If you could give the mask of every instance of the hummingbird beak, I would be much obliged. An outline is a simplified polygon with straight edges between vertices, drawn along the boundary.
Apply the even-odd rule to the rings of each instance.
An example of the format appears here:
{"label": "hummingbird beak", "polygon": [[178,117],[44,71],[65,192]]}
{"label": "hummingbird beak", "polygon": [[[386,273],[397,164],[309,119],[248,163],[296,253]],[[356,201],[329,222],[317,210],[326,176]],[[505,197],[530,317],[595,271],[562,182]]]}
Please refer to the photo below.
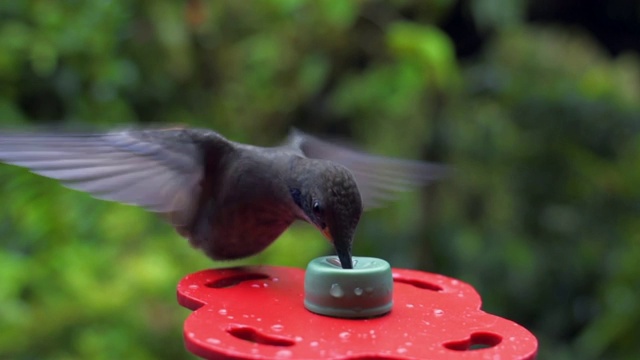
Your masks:
{"label": "hummingbird beak", "polygon": [[334,241],[334,246],[343,269],[353,269],[353,263],[351,253],[351,248],[349,239],[336,239],[339,241]]}
{"label": "hummingbird beak", "polygon": [[336,237],[332,236],[331,232],[328,226],[320,230],[326,238],[332,243],[336,251],[342,267],[344,269],[352,269],[353,265],[351,253],[350,239],[340,236]]}

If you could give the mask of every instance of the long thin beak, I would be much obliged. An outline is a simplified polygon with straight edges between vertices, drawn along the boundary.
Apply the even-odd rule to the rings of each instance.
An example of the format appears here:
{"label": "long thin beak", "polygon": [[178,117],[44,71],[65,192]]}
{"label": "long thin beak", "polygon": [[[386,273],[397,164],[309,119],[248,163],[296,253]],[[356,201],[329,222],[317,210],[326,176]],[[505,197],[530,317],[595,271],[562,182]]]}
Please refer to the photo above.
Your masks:
{"label": "long thin beak", "polygon": [[350,245],[350,241],[347,239],[336,239],[331,235],[329,227],[327,227],[321,231],[323,234],[334,246],[343,269],[353,269],[353,265]]}
{"label": "long thin beak", "polygon": [[353,269],[353,264],[352,257],[350,253],[350,251],[341,251],[340,249],[336,248],[336,249],[341,265],[343,269]]}
{"label": "long thin beak", "polygon": [[335,248],[342,267],[344,269],[353,269],[353,263],[352,259],[350,241],[347,239],[336,239],[337,241],[334,240],[334,248]]}

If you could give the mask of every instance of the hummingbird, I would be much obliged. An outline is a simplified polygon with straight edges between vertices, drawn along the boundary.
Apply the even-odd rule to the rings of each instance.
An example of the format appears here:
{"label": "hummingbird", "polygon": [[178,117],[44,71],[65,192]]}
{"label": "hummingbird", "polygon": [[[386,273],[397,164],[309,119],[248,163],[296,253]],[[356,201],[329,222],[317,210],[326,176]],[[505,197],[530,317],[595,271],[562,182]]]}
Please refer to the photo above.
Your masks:
{"label": "hummingbird", "polygon": [[66,187],[88,193],[96,198],[138,206],[158,214],[170,222],[177,232],[212,259],[227,260],[247,257],[260,252],[272,243],[296,220],[305,221],[315,226],[332,244],[343,269],[353,269],[351,250],[355,231],[364,210],[378,207],[391,200],[398,192],[442,178],[447,172],[446,165],[376,156],[314,137],[294,129],[283,144],[273,147],[260,147],[231,141],[212,130],[189,128],[169,128],[165,129],[126,129],[102,133],[44,132],[0,132],[0,161],[30,169],[34,173],[61,181]]}

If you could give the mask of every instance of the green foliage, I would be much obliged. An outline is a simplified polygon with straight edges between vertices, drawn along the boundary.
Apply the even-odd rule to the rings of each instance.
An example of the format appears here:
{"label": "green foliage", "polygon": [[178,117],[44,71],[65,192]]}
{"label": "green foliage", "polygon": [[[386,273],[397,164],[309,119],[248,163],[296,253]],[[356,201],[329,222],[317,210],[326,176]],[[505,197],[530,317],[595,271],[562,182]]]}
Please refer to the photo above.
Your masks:
{"label": "green foliage", "polygon": [[[539,336],[542,358],[634,358],[640,350],[634,335],[640,331],[640,266],[640,224],[637,220],[640,176],[640,62],[636,53],[611,58],[588,34],[560,26],[532,26],[523,20],[528,1],[470,1],[468,12],[481,30],[493,34],[478,56],[458,61],[454,42],[441,26],[455,1],[348,1],[336,0],[136,2],[116,1],[3,1],[0,8],[0,120],[3,128],[45,125],[79,128],[184,124],[212,128],[235,140],[264,144],[276,143],[293,125],[317,132],[349,135],[370,152],[443,161],[455,165],[454,177],[421,193],[402,194],[398,203],[365,214],[358,231],[355,254],[387,258],[394,266],[416,268],[461,278],[475,286],[482,295],[486,310],[518,321]],[[303,267],[312,258],[330,252],[329,244],[309,225],[294,226],[265,252],[249,260],[215,263],[189,247],[167,224],[140,209],[98,201],[17,168],[0,165],[0,358],[24,359],[127,358],[189,358],[182,344],[181,325],[188,312],[175,303],[175,285],[183,275],[209,267],[257,263]]]}

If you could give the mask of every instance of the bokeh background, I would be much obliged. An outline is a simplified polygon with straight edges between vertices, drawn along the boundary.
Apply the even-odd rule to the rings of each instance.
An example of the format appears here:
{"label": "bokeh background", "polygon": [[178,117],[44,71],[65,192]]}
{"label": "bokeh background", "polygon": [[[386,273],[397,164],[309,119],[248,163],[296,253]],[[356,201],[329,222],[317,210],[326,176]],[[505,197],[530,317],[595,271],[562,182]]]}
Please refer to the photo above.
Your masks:
{"label": "bokeh background", "polygon": [[[482,294],[485,310],[515,320],[534,332],[540,341],[540,359],[633,359],[640,353],[640,65],[640,3],[633,0],[474,0],[374,1],[354,0],[188,1],[26,0],[0,2],[0,127],[13,129],[34,126],[107,129],[112,127],[186,125],[211,128],[234,140],[269,146],[280,142],[292,125],[315,134],[346,138],[373,153],[453,164],[457,175],[422,191],[402,195],[399,202],[364,215],[356,237],[355,255],[387,258],[394,265],[441,273],[469,282]],[[255,263],[304,267],[310,259],[331,252],[328,244],[311,225],[296,225],[263,254],[239,263],[214,263],[192,248],[165,223],[140,209],[96,200],[15,167],[0,165],[0,359],[169,359],[192,358],[183,348],[181,326],[189,312],[176,304],[174,287],[183,275],[210,267]]]}

